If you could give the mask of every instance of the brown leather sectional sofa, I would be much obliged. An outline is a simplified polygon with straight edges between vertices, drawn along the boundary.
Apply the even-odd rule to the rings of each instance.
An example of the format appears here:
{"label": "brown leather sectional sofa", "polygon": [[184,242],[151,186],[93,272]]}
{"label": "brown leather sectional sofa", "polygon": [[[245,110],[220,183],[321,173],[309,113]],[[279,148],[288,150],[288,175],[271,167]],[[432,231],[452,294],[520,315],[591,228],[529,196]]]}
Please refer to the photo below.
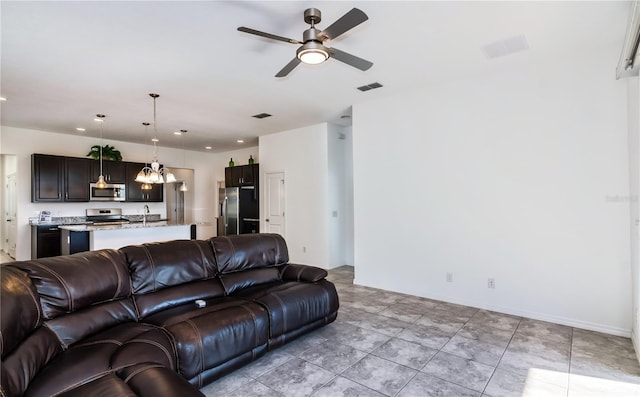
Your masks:
{"label": "brown leather sectional sofa", "polygon": [[118,250],[104,250],[8,264],[0,267],[1,285],[1,350],[0,395],[9,397],[22,396],[203,396],[197,389],[294,338],[336,320],[339,303],[334,285],[325,279],[327,272],[319,268],[288,263],[287,247],[281,236],[273,234],[254,234],[198,240],[182,240],[125,247]]}

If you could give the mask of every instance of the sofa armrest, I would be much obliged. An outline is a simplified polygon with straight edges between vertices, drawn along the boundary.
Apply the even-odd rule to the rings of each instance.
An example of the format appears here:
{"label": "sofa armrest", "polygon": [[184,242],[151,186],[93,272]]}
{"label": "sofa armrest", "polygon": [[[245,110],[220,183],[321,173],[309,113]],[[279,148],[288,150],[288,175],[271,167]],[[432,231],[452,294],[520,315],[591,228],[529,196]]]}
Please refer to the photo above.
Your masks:
{"label": "sofa armrest", "polygon": [[326,270],[316,267],[307,265],[293,264],[286,264],[281,267],[280,271],[280,275],[283,281],[293,281],[316,282],[321,280],[325,278],[328,274]]}

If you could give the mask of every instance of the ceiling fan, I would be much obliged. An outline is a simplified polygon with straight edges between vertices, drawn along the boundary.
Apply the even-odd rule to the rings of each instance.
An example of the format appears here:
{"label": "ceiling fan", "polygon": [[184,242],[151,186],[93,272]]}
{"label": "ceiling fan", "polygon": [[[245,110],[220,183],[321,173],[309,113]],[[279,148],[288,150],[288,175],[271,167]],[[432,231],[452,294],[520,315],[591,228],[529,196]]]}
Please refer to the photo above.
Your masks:
{"label": "ceiling fan", "polygon": [[275,40],[301,45],[296,52],[296,57],[291,60],[284,68],[277,73],[275,77],[285,77],[301,62],[309,64],[318,64],[324,62],[330,57],[363,71],[368,70],[374,63],[331,47],[325,46],[325,42],[332,40],[362,23],[368,19],[367,15],[361,10],[354,8],[341,17],[327,28],[321,31],[315,28],[315,24],[321,22],[321,11],[315,8],[310,8],[304,11],[304,21],[312,26],[303,32],[303,41],[301,41],[263,32],[245,27],[238,27],[239,31]]}

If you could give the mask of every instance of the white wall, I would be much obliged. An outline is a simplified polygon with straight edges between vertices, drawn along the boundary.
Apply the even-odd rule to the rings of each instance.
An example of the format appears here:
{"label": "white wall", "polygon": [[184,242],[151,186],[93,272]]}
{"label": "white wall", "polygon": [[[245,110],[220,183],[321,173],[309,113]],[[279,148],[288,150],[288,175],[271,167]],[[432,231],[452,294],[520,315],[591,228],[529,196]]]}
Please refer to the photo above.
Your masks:
{"label": "white wall", "polygon": [[354,266],[354,216],[353,159],[353,140],[352,129],[350,126],[343,129],[345,146],[344,182],[344,201],[345,205],[344,212],[344,227],[345,231],[344,236],[344,264]]}
{"label": "white wall", "polygon": [[332,124],[327,124],[328,187],[328,209],[329,217],[328,221],[329,225],[328,231],[329,247],[329,261],[326,267],[331,268],[346,265],[345,257],[346,253],[345,247],[347,230],[346,231],[347,217],[345,198],[345,189],[347,154],[346,134],[343,131],[343,127]]}
{"label": "white wall", "polygon": [[[80,157],[84,157],[92,145],[99,143],[99,138],[61,134],[2,126],[0,130],[0,140],[3,154],[13,154],[17,156],[18,190],[18,225],[17,260],[30,259],[30,231],[27,219],[42,209],[52,210],[53,216],[83,216],[86,208],[104,207],[104,203],[95,202],[87,203],[31,203],[31,153],[39,153]],[[238,157],[240,161],[235,164],[244,163],[251,153],[257,159],[257,147],[218,154],[188,151],[185,157],[183,150],[158,147],[158,157],[165,166],[171,167],[190,168],[194,170],[193,195],[193,204],[192,219],[194,223],[205,226],[209,234],[215,233],[215,221],[217,214],[217,180],[224,180],[224,169],[229,156]],[[151,153],[148,146],[105,139],[103,143],[113,145],[122,153],[124,161],[146,161],[146,155]],[[142,203],[119,203],[112,206],[122,207],[124,214],[142,214]],[[166,208],[164,203],[148,203],[152,212],[166,216]]]}
{"label": "white wall", "polygon": [[[553,59],[545,64],[533,64],[509,71],[419,88],[415,91],[353,106],[355,255],[356,283],[627,336],[631,335],[631,305],[629,219],[629,205],[616,199],[629,196],[627,149],[627,99],[625,82],[614,80],[618,49],[613,48]],[[487,289],[488,278],[495,278],[496,289]],[[446,283],[446,272],[453,273],[453,283]]]}
{"label": "white wall", "polygon": [[632,337],[637,355],[640,361],[640,77],[636,77],[627,79],[628,89],[629,131],[629,155],[630,213],[631,253],[633,304],[633,324]]}
{"label": "white wall", "polygon": [[[328,187],[327,124],[320,124],[259,137],[261,192],[261,205],[264,205],[265,175],[272,172],[285,172],[285,236],[291,261],[327,268],[330,262],[328,232]],[[264,217],[261,210],[261,224],[264,229]],[[306,252],[302,251],[306,246]]]}
{"label": "white wall", "polygon": [[[285,236],[291,261],[326,268],[332,268],[346,264],[348,223],[352,215],[346,203],[345,185],[351,181],[347,170],[351,161],[349,147],[342,127],[332,124],[324,123],[259,137],[260,166],[261,206],[265,205],[266,183],[265,174],[275,172],[285,172]],[[264,221],[266,216],[261,215],[262,231],[266,230]],[[261,214],[265,214],[262,207]]]}

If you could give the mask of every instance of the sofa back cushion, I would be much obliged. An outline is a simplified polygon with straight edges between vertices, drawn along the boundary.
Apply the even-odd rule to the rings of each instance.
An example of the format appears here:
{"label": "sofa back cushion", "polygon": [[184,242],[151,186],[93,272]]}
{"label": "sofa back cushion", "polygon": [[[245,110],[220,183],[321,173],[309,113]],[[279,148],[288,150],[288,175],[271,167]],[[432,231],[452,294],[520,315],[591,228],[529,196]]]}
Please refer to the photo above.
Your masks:
{"label": "sofa back cushion", "polygon": [[107,249],[22,262],[17,262],[13,265],[28,273],[39,295],[45,326],[55,333],[64,348],[92,334],[124,322],[137,321],[137,316],[131,297],[131,287],[127,265],[123,254],[116,250]]}
{"label": "sofa back cushion", "polygon": [[91,251],[70,255],[60,256],[16,263],[16,266],[27,272],[32,280],[39,294],[45,319],[52,319],[103,302],[107,302],[129,297],[131,293],[131,288],[127,265],[123,255],[118,250],[108,250]]}
{"label": "sofa back cushion", "polygon": [[221,274],[225,274],[259,268],[271,267],[281,265],[287,263],[289,259],[287,247],[284,239],[279,234],[268,234],[249,234],[214,237],[209,240],[213,248],[214,254],[217,262],[218,270]]}
{"label": "sofa back cushion", "polygon": [[24,339],[38,327],[42,321],[42,312],[36,290],[30,279],[26,273],[16,268],[9,266],[3,266],[0,272],[1,287],[0,294],[0,355],[3,359],[10,352]]}
{"label": "sofa back cushion", "polygon": [[223,285],[227,295],[231,295],[239,291],[255,286],[281,281],[279,268],[275,267],[268,268],[260,268],[252,269],[240,272],[227,273],[220,276]]}
{"label": "sofa back cushion", "polygon": [[140,318],[143,318],[158,311],[200,299],[206,299],[225,295],[220,283],[211,245],[207,241],[197,240],[175,240],[165,242],[149,243],[121,248],[129,265],[134,297]]}

